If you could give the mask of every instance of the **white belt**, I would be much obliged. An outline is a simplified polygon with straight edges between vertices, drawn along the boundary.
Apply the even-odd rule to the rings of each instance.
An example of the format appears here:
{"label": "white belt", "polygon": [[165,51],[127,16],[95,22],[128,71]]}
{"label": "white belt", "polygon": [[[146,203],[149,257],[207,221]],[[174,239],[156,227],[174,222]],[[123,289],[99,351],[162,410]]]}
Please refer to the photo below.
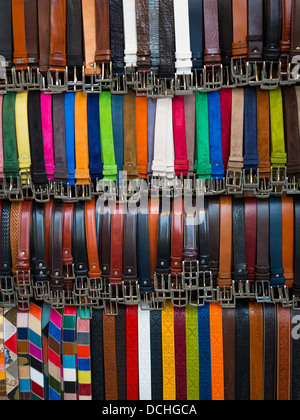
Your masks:
{"label": "white belt", "polygon": [[190,34],[189,15],[189,11],[188,0],[174,0],[174,7],[175,29],[176,51],[175,55],[176,59],[175,68],[176,66],[176,74],[180,75],[185,74],[191,74],[192,62],[191,60],[192,56],[190,42]]}
{"label": "white belt", "polygon": [[136,9],[135,0],[123,0],[123,8],[124,28],[125,48],[124,55],[125,53],[124,61],[126,67],[137,67],[137,39],[136,16]]}
{"label": "white belt", "polygon": [[154,158],[152,166],[153,176],[162,177],[166,177],[173,180],[175,176],[174,165],[175,154],[174,151],[174,142],[173,131],[172,98],[165,98],[163,99],[157,99],[155,129],[154,152]]}
{"label": "white belt", "polygon": [[150,332],[150,311],[142,310],[139,305],[138,310],[138,333],[139,369],[139,400],[152,400],[151,381],[151,355]]}

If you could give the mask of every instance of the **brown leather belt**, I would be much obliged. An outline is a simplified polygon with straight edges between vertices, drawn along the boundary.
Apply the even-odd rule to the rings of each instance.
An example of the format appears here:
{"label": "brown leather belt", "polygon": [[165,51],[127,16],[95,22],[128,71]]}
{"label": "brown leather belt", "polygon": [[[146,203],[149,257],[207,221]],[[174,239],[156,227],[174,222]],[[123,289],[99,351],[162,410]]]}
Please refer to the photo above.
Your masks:
{"label": "brown leather belt", "polygon": [[248,4],[247,0],[232,0],[233,22],[233,35],[232,54],[234,58],[246,58],[248,54],[247,32],[248,22]]}
{"label": "brown leather belt", "polygon": [[128,179],[138,178],[139,174],[137,164],[137,157],[136,136],[135,113],[136,94],[132,90],[127,93],[129,94],[124,95],[124,164],[123,171],[126,171]]}
{"label": "brown leather belt", "polygon": [[55,71],[64,72],[67,64],[66,57],[66,0],[51,0],[51,21],[50,44],[50,48],[49,61],[50,71],[54,72]]}
{"label": "brown leather belt", "polygon": [[105,383],[105,400],[118,400],[118,386],[117,371],[116,348],[116,343],[115,316],[109,316],[103,313],[103,339],[104,361]]}
{"label": "brown leather belt", "polygon": [[38,17],[39,39],[39,69],[41,73],[45,73],[48,71],[49,65],[50,41],[50,17],[51,3],[47,0],[39,0],[38,5]]}
{"label": "brown leather belt", "polygon": [[257,148],[259,159],[259,165],[258,165],[260,176],[261,178],[266,177],[270,177],[271,170],[270,155],[270,126],[269,103],[269,95],[267,91],[258,88],[257,91]]}
{"label": "brown leather belt", "polygon": [[231,197],[222,196],[220,199],[220,251],[219,260],[218,285],[222,290],[229,288],[232,284],[232,201]]}
{"label": "brown leather belt", "polygon": [[263,400],[263,379],[264,375],[263,366],[264,338],[263,308],[261,304],[254,302],[249,302],[250,333],[250,400]]}
{"label": "brown leather belt", "polygon": [[183,240],[183,203],[181,198],[175,198],[173,203],[172,218],[171,246],[171,275],[173,279],[180,279],[182,274],[182,262]]}
{"label": "brown leather belt", "polygon": [[16,266],[19,291],[20,295],[26,294],[27,287],[30,285],[30,241],[31,227],[32,205],[32,201],[23,201],[22,205],[19,236],[18,249],[17,266]]}
{"label": "brown leather belt", "polygon": [[24,0],[25,14],[25,18],[26,40],[26,44],[28,56],[28,60],[29,66],[36,69],[39,64],[39,51],[38,34],[39,30],[38,25],[38,5],[37,0]]}
{"label": "brown leather belt", "polygon": [[205,65],[209,67],[213,65],[221,65],[221,52],[219,42],[219,37],[218,14],[218,9],[217,0],[203,0],[204,24],[205,40],[204,57],[204,61]]}
{"label": "brown leather belt", "polygon": [[13,32],[14,46],[13,62],[17,70],[26,69],[28,66],[28,57],[26,45],[25,17],[24,0],[13,0],[12,3]]}
{"label": "brown leather belt", "polygon": [[236,348],[235,344],[236,338],[236,313],[235,309],[223,308],[222,312],[223,330],[223,342],[224,350],[223,348],[224,366],[224,395],[225,401],[235,401],[235,356]]}
{"label": "brown leather belt", "polygon": [[149,239],[150,259],[150,263],[151,273],[152,285],[154,281],[154,274],[157,261],[157,244],[158,226],[159,212],[160,198],[151,198],[149,201]]}
{"label": "brown leather belt", "polygon": [[89,268],[89,272],[88,277],[92,280],[100,279],[101,275],[97,245],[96,227],[95,216],[95,201],[93,198],[91,201],[87,201],[85,207],[85,212],[86,218],[85,216],[86,229],[87,249],[87,253]]}
{"label": "brown leather belt", "polygon": [[282,19],[283,17],[282,26],[282,39],[280,44],[281,52],[281,60],[282,70],[285,71],[287,70],[287,66],[291,47],[291,35],[292,13],[292,0],[282,0]]}
{"label": "brown leather belt", "polygon": [[294,206],[293,197],[282,197],[282,259],[284,271],[285,283],[289,288],[293,288],[295,276],[294,271]]}
{"label": "brown leather belt", "polygon": [[115,208],[113,209],[111,219],[111,241],[110,274],[109,281],[110,279],[110,284],[120,286],[122,285],[123,276],[123,233],[124,217],[123,210],[122,206],[117,204]]}
{"label": "brown leather belt", "polygon": [[299,29],[300,13],[300,5],[299,1],[293,1],[292,8],[292,22],[291,39],[290,60],[292,60],[295,56],[299,55],[300,47],[300,33]]}
{"label": "brown leather belt", "polygon": [[137,63],[138,71],[150,72],[151,66],[151,59],[149,27],[149,23],[148,0],[136,0],[136,14],[137,36]]}
{"label": "brown leather belt", "polygon": [[291,358],[291,325],[290,308],[284,308],[279,303],[277,306],[277,401],[285,401],[290,400],[290,381],[291,375],[290,370]]}
{"label": "brown leather belt", "polygon": [[63,276],[64,278],[64,287],[65,293],[70,293],[73,289],[73,285],[74,279],[72,267],[74,260],[72,254],[72,237],[73,215],[73,203],[64,203],[63,222],[63,227],[62,250]]}
{"label": "brown leather belt", "polygon": [[108,63],[111,61],[110,38],[110,25],[109,4],[109,0],[95,0],[96,27],[96,44],[95,63]]}
{"label": "brown leather belt", "polygon": [[83,24],[84,42],[85,64],[85,75],[93,75],[96,71],[94,64],[95,63],[96,41],[96,30],[95,7],[95,3],[88,0],[82,0],[82,12]]}

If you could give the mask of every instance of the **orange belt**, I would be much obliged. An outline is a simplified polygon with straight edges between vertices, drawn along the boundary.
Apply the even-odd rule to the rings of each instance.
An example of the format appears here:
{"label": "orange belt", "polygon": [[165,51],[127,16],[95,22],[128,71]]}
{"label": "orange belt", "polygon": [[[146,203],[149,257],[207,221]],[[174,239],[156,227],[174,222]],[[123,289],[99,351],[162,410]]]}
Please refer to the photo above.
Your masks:
{"label": "orange belt", "polygon": [[28,66],[28,55],[26,45],[25,19],[24,0],[12,0],[12,11],[13,29],[14,51],[13,58],[13,62],[17,70],[26,69]]}
{"label": "orange belt", "polygon": [[291,323],[290,308],[284,308],[279,303],[277,306],[277,401],[286,401],[290,400],[290,383],[291,375],[290,371],[291,369]]}
{"label": "orange belt", "polygon": [[284,271],[285,283],[289,288],[292,288],[294,284],[294,221],[294,205],[292,197],[283,197],[282,200],[282,259]]}
{"label": "orange belt", "polygon": [[224,374],[223,351],[223,338],[222,311],[222,307],[219,303],[217,304],[210,304],[210,323],[211,345],[211,369],[212,391],[212,400],[214,401],[218,400],[223,401],[224,399]]}
{"label": "orange belt", "polygon": [[137,164],[139,173],[139,177],[146,179],[148,174],[147,168],[148,166],[148,99],[145,97],[136,97],[136,136],[137,158]]}
{"label": "orange belt", "polygon": [[263,384],[264,384],[263,363],[264,342],[263,337],[264,337],[263,314],[263,307],[261,304],[254,302],[249,302],[250,330],[250,400],[253,401],[260,401],[264,399]]}
{"label": "orange belt", "polygon": [[75,175],[76,181],[78,185],[82,184],[86,185],[89,184],[89,159],[88,136],[87,106],[87,94],[83,92],[77,92],[75,98],[75,139],[76,161],[76,166]]}

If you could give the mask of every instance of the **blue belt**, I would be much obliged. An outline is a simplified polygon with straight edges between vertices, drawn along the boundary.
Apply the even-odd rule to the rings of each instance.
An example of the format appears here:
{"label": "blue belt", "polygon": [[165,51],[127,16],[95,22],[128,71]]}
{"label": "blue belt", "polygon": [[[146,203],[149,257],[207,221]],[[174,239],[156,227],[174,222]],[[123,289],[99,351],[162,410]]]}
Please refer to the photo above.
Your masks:
{"label": "blue belt", "polygon": [[212,390],[211,367],[211,357],[210,326],[210,306],[208,302],[202,307],[198,307],[198,326],[199,348],[199,386],[200,400],[211,401],[212,399]]}
{"label": "blue belt", "polygon": [[151,175],[152,173],[152,164],[154,157],[154,142],[155,130],[156,108],[156,104],[157,104],[156,100],[149,98],[148,101],[148,174]]}
{"label": "blue belt", "polygon": [[285,282],[284,273],[282,258],[282,207],[281,198],[277,197],[271,197],[270,200],[270,270],[271,276],[270,280],[271,286],[284,286]]}
{"label": "blue belt", "polygon": [[112,108],[112,114],[113,136],[114,140],[115,160],[117,167],[117,173],[118,171],[117,177],[119,177],[119,173],[123,170],[124,162],[124,137],[123,114],[123,95],[112,95],[111,99],[112,103],[111,110]]}
{"label": "blue belt", "polygon": [[222,146],[222,135],[221,116],[221,112],[220,91],[208,93],[208,104],[209,124],[210,146],[210,155],[212,174],[212,179],[222,179],[224,175],[223,155]]}
{"label": "blue belt", "polygon": [[190,35],[191,47],[192,55],[193,69],[199,69],[203,68],[203,4],[202,0],[189,0],[189,13]]}
{"label": "blue belt", "polygon": [[75,151],[75,93],[65,93],[65,131],[66,149],[67,163],[69,174],[68,181],[70,185],[75,185],[75,170],[76,166]]}
{"label": "blue belt", "polygon": [[102,165],[101,148],[100,130],[99,107],[99,95],[95,94],[89,94],[87,98],[88,118],[88,134],[89,156],[89,164],[90,176],[92,180],[98,179],[102,179],[103,163]]}
{"label": "blue belt", "polygon": [[256,171],[258,166],[259,160],[257,149],[257,107],[256,88],[250,88],[244,88],[244,162],[245,170],[248,171],[252,169]]}

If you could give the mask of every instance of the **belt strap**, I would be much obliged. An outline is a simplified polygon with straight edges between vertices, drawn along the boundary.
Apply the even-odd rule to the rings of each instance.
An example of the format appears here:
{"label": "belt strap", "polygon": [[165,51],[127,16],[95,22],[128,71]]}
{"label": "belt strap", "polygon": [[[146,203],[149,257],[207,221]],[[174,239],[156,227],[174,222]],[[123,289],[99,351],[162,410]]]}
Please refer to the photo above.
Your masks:
{"label": "belt strap", "polygon": [[236,0],[232,0],[233,24],[233,33],[232,54],[234,58],[246,58],[248,54],[248,45],[247,41],[248,27],[248,4],[247,0],[241,0],[243,1]]}
{"label": "belt strap", "polygon": [[19,166],[21,173],[23,183],[27,183],[28,181],[27,177],[30,175],[31,160],[30,145],[29,131],[28,124],[28,92],[17,93],[15,105],[16,131],[17,141],[19,161]]}
{"label": "belt strap", "polygon": [[105,396],[106,400],[118,400],[118,384],[117,371],[116,348],[116,329],[115,325],[116,321],[116,316],[109,316],[103,313],[103,343],[104,355],[105,389]]}
{"label": "belt strap", "polygon": [[157,102],[156,114],[155,129],[154,158],[152,166],[153,176],[159,176],[173,179],[174,175],[174,149],[173,128],[172,105],[172,99],[158,99]]}
{"label": "belt strap", "polygon": [[13,32],[12,15],[12,0],[6,1],[7,0],[2,0],[1,4],[1,8],[3,12],[1,13],[0,22],[0,54],[5,58],[5,62],[3,63],[5,67],[11,67],[13,59],[13,35],[12,30]]}
{"label": "belt strap", "polygon": [[173,109],[173,126],[174,138],[175,160],[174,164],[176,176],[184,175],[188,175],[189,163],[187,157],[187,151],[186,132],[185,117],[185,113],[184,96],[178,96],[173,99],[172,105]]}
{"label": "belt strap", "polygon": [[24,0],[25,23],[26,41],[26,45],[28,56],[28,62],[30,67],[36,68],[39,64],[39,54],[38,31],[38,2],[35,0]]}
{"label": "belt strap", "polygon": [[50,42],[51,24],[50,22],[51,18],[51,2],[48,0],[39,0],[38,5],[38,10],[39,44],[39,66],[40,72],[44,74],[48,71],[49,65]]}
{"label": "belt strap", "polygon": [[209,229],[209,254],[210,260],[209,264],[211,272],[212,272],[213,278],[214,287],[216,287],[217,280],[219,267],[219,257],[220,235],[220,203],[219,198],[215,198],[211,197],[211,198],[208,202],[208,207]]}
{"label": "belt strap", "polygon": [[89,157],[89,170],[91,179],[101,179],[103,169],[101,151],[100,125],[99,102],[99,95],[95,94],[96,95],[87,95],[87,108],[88,130],[88,135]]}
{"label": "belt strap", "polygon": [[17,275],[19,275],[19,279],[22,279],[22,286],[29,284],[30,260],[30,232],[31,228],[32,206],[32,202],[28,201],[23,201],[22,205],[19,235],[18,247],[17,270]]}
{"label": "belt strap", "polygon": [[250,326],[249,309],[248,302],[237,302],[236,313],[236,401],[250,401]]}
{"label": "belt strap", "polygon": [[110,265],[110,275],[109,279],[111,284],[121,286],[123,278],[122,276],[123,272],[123,235],[124,217],[123,210],[122,206],[117,205],[112,211],[111,222],[111,242]]}
{"label": "belt strap", "polygon": [[70,185],[75,185],[75,171],[76,167],[75,148],[75,93],[66,93],[65,96],[64,110],[65,118],[65,133],[66,151],[66,155],[68,171],[68,181]]}
{"label": "belt strap", "polygon": [[100,250],[101,271],[105,280],[108,280],[110,272],[110,261],[111,239],[111,212],[109,208],[105,207],[104,208],[103,214],[101,218],[101,243],[105,243],[102,241],[106,241],[107,245],[106,247],[101,247]]}
{"label": "belt strap", "polygon": [[137,165],[139,172],[139,177],[146,179],[148,172],[148,110],[148,103],[147,98],[140,97],[136,97],[135,109],[136,115],[135,121],[136,131],[136,138],[137,160]]}
{"label": "belt strap", "polygon": [[299,22],[299,14],[300,10],[298,1],[293,1],[292,6],[292,12],[291,33],[291,41],[290,58],[292,60],[294,56],[295,56],[299,55],[300,41],[299,33],[298,28],[297,22]]}
{"label": "belt strap", "polygon": [[244,90],[239,88],[232,91],[232,100],[231,123],[231,134],[230,151],[230,155],[228,163],[228,171],[237,171],[243,169],[244,164],[243,159],[243,142],[244,112]]}
{"label": "belt strap", "polygon": [[150,333],[150,311],[143,311],[139,305],[138,307],[138,345],[139,367],[139,400],[149,401],[152,398],[151,393],[151,359],[150,354],[151,350]]}
{"label": "belt strap", "polygon": [[210,148],[209,137],[209,126],[208,103],[208,93],[196,93],[196,158],[195,167],[196,175],[201,179],[210,179],[211,177]]}
{"label": "belt strap", "polygon": [[258,88],[256,93],[257,97],[257,151],[259,159],[258,167],[261,176],[270,176],[271,169],[270,158],[270,113],[269,94],[268,92]]}
{"label": "belt strap", "polygon": [[252,198],[245,198],[245,228],[246,250],[246,257],[248,276],[248,281],[253,282],[255,277],[256,255],[257,257],[256,249],[257,239],[256,234],[257,236],[257,203],[256,199]]}
{"label": "belt strap", "polygon": [[56,182],[66,184],[68,180],[68,172],[66,150],[65,120],[64,110],[65,108],[65,104],[64,100],[65,94],[58,95],[54,95],[52,99],[52,113],[53,127],[54,143],[55,165],[55,172],[54,177]]}
{"label": "belt strap", "polygon": [[263,379],[264,375],[263,362],[263,354],[264,350],[263,343],[263,307],[261,304],[254,302],[249,302],[250,335],[250,401],[263,401]]}
{"label": "belt strap", "polygon": [[159,401],[163,399],[163,372],[162,345],[162,316],[161,311],[150,311],[150,328],[151,350],[151,383],[152,399]]}
{"label": "belt strap", "polygon": [[277,0],[273,1],[269,0],[264,2],[264,26],[265,30],[264,37],[264,61],[269,62],[278,62],[280,58],[280,44],[282,33],[282,0]]}
{"label": "belt strap", "polygon": [[205,305],[198,308],[198,335],[199,357],[199,396],[200,400],[205,401],[211,401],[212,399],[211,357],[210,325],[210,304],[205,302]]}
{"label": "belt strap", "polygon": [[291,368],[291,325],[290,308],[284,308],[280,305],[277,305],[277,373],[277,401],[286,401],[290,400],[290,390]]}
{"label": "belt strap", "polygon": [[[123,270],[123,275],[124,281],[133,282],[133,283],[137,282],[138,276],[138,265],[137,252],[139,252],[137,249],[137,240],[140,245],[140,243],[137,234],[139,226],[137,226],[138,221],[138,217],[135,210],[131,210],[127,211],[124,220],[124,235]],[[148,282],[150,278],[150,286],[151,284],[151,279],[148,275]]]}
{"label": "belt strap", "polygon": [[19,201],[15,202],[13,202],[11,206],[10,225],[10,246],[11,250],[12,268],[12,274],[15,275],[16,273],[16,269],[18,253],[19,230],[20,226],[20,220],[22,203]]}
{"label": "belt strap", "polygon": [[31,398],[30,377],[29,356],[29,344],[28,337],[29,313],[27,312],[18,311],[17,316],[17,346],[19,370],[19,381],[20,401],[29,401]]}
{"label": "belt strap", "polygon": [[175,37],[174,14],[174,6],[172,0],[163,0],[159,2],[159,48],[160,60],[159,75],[161,78],[172,79],[175,72]]}
{"label": "belt strap", "polygon": [[300,262],[298,257],[299,247],[300,232],[299,228],[300,216],[300,202],[298,197],[294,197],[294,230],[295,228],[294,235],[294,248],[295,256],[294,254],[295,268],[294,266],[295,273],[294,290],[293,292],[296,297],[299,297],[300,293]]}
{"label": "belt strap", "polygon": [[195,95],[187,95],[184,97],[185,115],[186,139],[187,154],[187,158],[189,162],[189,169],[188,173],[192,176],[194,175],[195,155],[196,144],[195,140],[196,124],[196,102]]}
{"label": "belt strap", "polygon": [[87,94],[81,92],[77,92],[75,98],[75,139],[76,161],[76,165],[75,176],[77,185],[83,184],[86,185],[89,183],[89,164],[88,141],[88,132],[87,109]]}
{"label": "belt strap", "polygon": [[91,281],[92,280],[100,279],[101,275],[98,254],[97,240],[96,233],[95,205],[95,200],[93,199],[90,201],[86,202],[85,207],[85,219],[86,227],[85,225],[87,244],[87,254],[89,267],[89,271],[88,275]]}
{"label": "belt strap", "polygon": [[91,2],[87,0],[82,0],[82,11],[84,43],[85,73],[87,75],[92,75],[96,72],[95,63],[95,53],[97,48],[96,43],[96,13],[95,2]]}
{"label": "belt strap", "polygon": [[120,75],[124,74],[124,38],[123,15],[123,4],[118,0],[109,0],[110,25],[111,55],[113,76]]}
{"label": "belt strap", "polygon": [[285,283],[284,270],[282,260],[282,206],[281,199],[277,197],[271,197],[270,202],[270,256],[271,276],[270,280],[271,282],[271,286],[283,286]]}
{"label": "belt strap", "polygon": [[104,400],[105,389],[104,388],[104,359],[103,336],[103,310],[94,309],[91,321],[91,348],[92,370],[92,396],[93,400],[98,401]]}
{"label": "belt strap", "polygon": [[229,197],[220,197],[220,238],[219,261],[218,286],[225,288],[230,287],[232,282],[231,277],[232,267],[231,269],[232,259],[232,199]]}
{"label": "belt strap", "polygon": [[110,32],[109,9],[109,0],[96,0],[95,3],[96,28],[96,48],[95,59],[96,63],[105,63],[111,61],[110,40]]}
{"label": "belt strap", "polygon": [[280,46],[281,48],[281,61],[284,71],[286,71],[290,53],[291,46],[291,42],[292,12],[292,6],[293,0],[282,0],[282,34]]}
{"label": "belt strap", "polygon": [[274,401],[276,393],[276,334],[277,336],[276,327],[276,305],[263,304],[264,324],[264,337],[263,335],[264,343],[264,401]]}
{"label": "belt strap", "polygon": [[163,400],[176,400],[176,380],[174,339],[174,308],[171,302],[166,302],[166,309],[162,313],[162,353],[163,375]]}
{"label": "belt strap", "polygon": [[31,163],[31,171],[32,181],[35,187],[40,187],[45,188],[47,184],[47,175],[46,171],[44,154],[43,133],[41,113],[41,99],[40,92],[35,91],[29,92],[28,99],[28,120],[30,141]]}
{"label": "belt strap", "polygon": [[2,400],[6,400],[6,383],[5,362],[5,358],[4,337],[4,308],[0,308],[0,327],[1,325],[0,340],[1,345],[0,360],[1,371],[0,378],[0,399]]}
{"label": "belt strap", "polygon": [[191,48],[192,56],[192,64],[194,70],[203,68],[203,1],[193,0],[188,0],[189,14],[190,39]]}
{"label": "belt strap", "polygon": [[210,157],[211,163],[211,168],[212,172],[211,175],[213,179],[222,179],[224,175],[223,155],[222,150],[222,128],[221,111],[221,107],[220,92],[212,92],[208,94],[208,104],[209,126]]}
{"label": "belt strap", "polygon": [[246,244],[245,221],[245,204],[244,199],[234,198],[232,204],[232,208],[233,246],[233,279],[237,281],[246,281],[248,277],[247,265],[246,256]]}
{"label": "belt strap", "polygon": [[287,86],[282,89],[283,108],[284,116],[285,139],[286,143],[287,159],[287,173],[290,178],[294,177],[298,178],[300,174],[300,167],[299,163],[300,155],[300,136],[299,131],[292,128],[293,127],[299,127],[298,106],[297,96],[295,88],[292,86]]}
{"label": "belt strap", "polygon": [[123,113],[124,108],[123,103],[124,99],[122,95],[112,95],[111,100],[112,101],[111,106],[112,115],[113,135],[115,155],[115,159],[117,167],[117,177],[123,169],[124,161],[124,128]]}
{"label": "belt strap", "polygon": [[137,37],[136,14],[136,4],[135,0],[124,0],[123,3],[124,32],[124,46],[125,44],[124,57],[125,67],[131,70],[137,66],[137,48],[138,50],[137,41]]}
{"label": "belt strap", "polygon": [[232,89],[221,89],[220,94],[221,118],[222,140],[222,147],[223,159],[224,171],[227,171],[227,168],[230,155],[231,131],[231,116],[232,94]]}
{"label": "belt strap", "polygon": [[294,272],[294,206],[293,197],[282,197],[282,260],[284,271],[285,283],[289,288],[293,288],[295,275]]}
{"label": "belt strap", "polygon": [[66,0],[51,0],[51,22],[50,41],[50,45],[49,62],[50,70],[55,71],[64,71],[66,66],[66,4]]}
{"label": "belt strap", "polygon": [[58,401],[62,399],[61,378],[61,354],[62,350],[61,346],[62,330],[62,319],[63,321],[62,311],[57,310],[52,307],[50,314],[49,328],[48,345],[48,364],[49,386],[49,400],[54,400]]}
{"label": "belt strap", "polygon": [[19,400],[19,384],[18,365],[17,342],[17,309],[15,308],[10,309],[5,307],[4,312],[4,340],[5,362],[6,389],[6,400]]}
{"label": "belt strap", "polygon": [[136,0],[136,20],[137,42],[137,65],[138,71],[144,71],[149,72],[151,68],[151,60],[150,43],[149,20],[148,0]]}
{"label": "belt strap", "polygon": [[74,204],[74,210],[73,226],[72,245],[74,264],[75,278],[80,279],[82,283],[86,280],[88,273],[86,261],[86,246],[85,223],[85,207],[83,202],[79,202]]}
{"label": "belt strap", "polygon": [[63,213],[63,225],[62,248],[62,258],[63,270],[64,282],[63,280],[65,292],[67,293],[73,290],[73,275],[69,274],[71,269],[74,261],[72,253],[72,238],[73,216],[73,203],[65,203]]}
{"label": "belt strap", "polygon": [[248,0],[248,33],[247,37],[248,45],[248,58],[250,62],[261,62],[263,58],[263,41],[264,37],[263,32],[263,0],[259,0],[251,1]]}
{"label": "belt strap", "polygon": [[12,0],[12,13],[13,35],[14,47],[13,62],[17,70],[26,69],[28,66],[28,56],[26,46],[25,20],[24,0]]}
{"label": "belt strap", "polygon": [[211,364],[212,386],[212,401],[224,401],[224,372],[223,343],[222,308],[220,304],[210,304],[210,325],[211,347]]}
{"label": "belt strap", "polygon": [[138,306],[127,306],[126,311],[126,344],[127,366],[127,399],[133,401],[139,399],[139,385],[138,354],[139,356],[138,347]]}
{"label": "belt strap", "polygon": [[224,367],[224,397],[225,401],[235,401],[236,390],[235,383],[235,373],[236,359],[235,354],[236,350],[236,346],[235,342],[236,338],[236,310],[228,308],[223,308],[222,313],[223,335],[223,345]]}
{"label": "belt strap", "polygon": [[217,0],[203,0],[204,31],[205,46],[204,51],[204,63],[206,66],[221,65],[221,52],[219,42],[219,37],[218,14],[218,9]]}
{"label": "belt strap", "polygon": [[155,272],[159,275],[163,276],[165,275],[169,275],[170,271],[171,263],[170,259],[171,243],[171,218],[168,212],[163,213],[162,210],[159,216],[158,228],[157,245],[157,258]]}
{"label": "belt strap", "polygon": [[91,376],[91,354],[90,319],[90,310],[88,307],[87,314],[85,308],[80,308],[79,306],[77,314],[77,353],[78,375],[78,400],[92,400],[92,392],[91,385],[92,381]]}
{"label": "belt strap", "polygon": [[176,278],[181,279],[182,273],[182,264],[183,242],[183,237],[184,233],[183,224],[183,205],[182,198],[174,198],[173,202],[172,215],[171,243],[171,274],[175,285],[176,283]]}
{"label": "belt strap", "polygon": [[136,133],[136,111],[135,94],[132,90],[131,92],[124,96],[124,164],[123,171],[127,172],[127,176],[129,179],[138,177],[137,156]]}
{"label": "belt strap", "polygon": [[112,106],[111,94],[108,92],[102,92],[100,95],[100,103],[99,107],[100,111],[100,122],[101,144],[101,150],[103,162],[103,175],[104,179],[109,179],[116,180],[117,170],[115,159],[115,155],[113,137],[112,116],[111,112]]}
{"label": "belt strap", "polygon": [[4,97],[0,98],[0,181],[4,176],[4,160],[3,141],[3,98]]}
{"label": "belt strap", "polygon": [[160,202],[159,198],[150,198],[149,203],[149,219],[148,217],[149,225],[149,239],[150,257],[150,261],[151,277],[153,283],[155,268],[157,264],[157,244],[158,232],[159,210]]}
{"label": "belt strap", "polygon": [[245,88],[244,91],[244,149],[244,162],[245,170],[249,172],[252,168],[256,172],[258,165],[259,161],[259,157],[257,151],[257,107],[256,88]]}
{"label": "belt strap", "polygon": [[56,292],[63,290],[63,277],[62,254],[62,246],[63,224],[63,203],[55,200],[52,212],[52,216],[50,232],[49,260],[50,282],[50,287],[51,291]]}
{"label": "belt strap", "polygon": [[49,248],[50,242],[49,240],[50,236],[50,232],[51,222],[52,212],[54,200],[52,199],[50,199],[50,201],[46,203],[45,204],[45,237],[46,253],[47,267],[49,267]]}
{"label": "belt strap", "polygon": [[52,117],[52,96],[44,93],[41,93],[40,99],[41,113],[42,130],[43,142],[43,147],[45,163],[45,168],[47,173],[48,179],[54,180],[55,167],[54,152],[53,128]]}
{"label": "belt strap", "polygon": [[160,60],[159,53],[159,0],[148,0],[148,5],[149,27],[149,31],[151,62],[152,66],[151,69],[153,73],[158,74]]}
{"label": "belt strap", "polygon": [[43,284],[47,283],[48,279],[48,270],[46,258],[45,231],[45,218],[44,205],[40,203],[34,203],[32,214],[31,231],[31,263],[33,279],[35,284]]}
{"label": "belt strap", "polygon": [[[297,327],[299,319],[298,316],[298,311],[294,309],[291,309],[291,401],[295,401],[299,400],[299,386],[298,388],[299,380],[299,348],[298,331],[298,327]],[[294,332],[294,327],[296,330],[296,335]]]}
{"label": "belt strap", "polygon": [[137,236],[138,270],[138,274],[140,289],[141,294],[148,293],[152,293],[151,271],[150,258],[150,244],[149,225],[148,212],[139,211],[137,217]]}
{"label": "belt strap", "polygon": [[197,307],[189,305],[186,308],[186,340],[187,370],[186,374],[187,380],[187,400],[199,400],[199,356],[198,333],[198,312]]}
{"label": "belt strap", "polygon": [[42,308],[42,338],[43,360],[43,366],[44,380],[45,396],[45,400],[49,400],[49,386],[48,363],[48,350],[49,328],[50,316],[51,310],[51,306],[45,302],[44,301]]}
{"label": "belt strap", "polygon": [[155,129],[156,107],[156,100],[149,98],[148,99],[148,104],[147,108],[148,112],[148,134],[147,132],[148,138],[148,174],[151,175],[152,173],[152,166],[154,155],[154,149]]}
{"label": "belt strap", "polygon": [[192,57],[190,41],[189,11],[189,7],[188,0],[174,0],[174,13],[175,35],[175,41],[176,49],[175,56],[176,60],[175,65],[177,75],[186,75],[191,74],[192,64]]}
{"label": "belt strap", "polygon": [[209,231],[208,208],[208,204],[206,199],[204,205],[199,211],[198,215],[199,219],[198,232],[198,249],[199,271],[209,271],[210,267],[209,244]]}
{"label": "belt strap", "polygon": [[233,23],[232,4],[232,0],[218,0],[218,16],[222,16],[222,19],[219,19],[219,33],[221,54],[222,58],[222,62],[224,66],[229,66],[231,62],[232,53],[233,33]]}
{"label": "belt strap", "polygon": [[30,303],[29,312],[28,332],[29,348],[30,381],[31,383],[31,400],[45,400],[45,384],[43,372],[43,366],[42,339],[42,308],[37,305],[33,303]]}
{"label": "belt strap", "polygon": [[123,401],[127,400],[127,379],[126,362],[127,358],[126,349],[126,306],[118,306],[118,315],[115,322],[116,340],[116,347],[117,369],[117,387],[118,399]]}
{"label": "belt strap", "polygon": [[67,38],[67,63],[68,67],[82,67],[83,63],[83,45],[82,10],[82,5],[80,0],[66,0]]}
{"label": "belt strap", "polygon": [[12,261],[11,254],[10,231],[10,226],[11,204],[9,201],[3,201],[1,208],[1,224],[0,229],[1,239],[0,244],[1,242],[0,259],[1,263],[0,268],[0,272],[1,286],[3,290],[8,289],[12,289],[13,287],[11,278],[12,274]]}
{"label": "belt strap", "polygon": [[[62,324],[62,357],[63,379],[63,399],[68,401],[73,400],[77,400],[77,382],[76,359],[76,328],[77,308],[72,306],[66,306],[63,313]],[[93,315],[96,317],[96,310]],[[95,359],[95,363],[97,363],[97,359]]]}
{"label": "belt strap", "polygon": [[257,200],[257,232],[256,267],[256,271],[255,276],[256,280],[263,281],[270,281],[270,268],[269,261],[270,247],[269,243],[270,233],[270,205],[268,200]]}
{"label": "belt strap", "polygon": [[174,307],[174,325],[177,325],[174,329],[175,358],[176,380],[176,400],[187,401],[187,357],[186,324],[186,309],[182,308]]}

